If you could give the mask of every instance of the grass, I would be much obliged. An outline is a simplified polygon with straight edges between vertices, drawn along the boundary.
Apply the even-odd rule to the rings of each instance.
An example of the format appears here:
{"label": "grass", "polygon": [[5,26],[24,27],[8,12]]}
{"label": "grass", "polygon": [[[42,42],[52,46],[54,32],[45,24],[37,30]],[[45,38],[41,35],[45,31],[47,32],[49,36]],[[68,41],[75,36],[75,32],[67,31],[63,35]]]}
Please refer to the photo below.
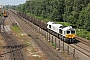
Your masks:
{"label": "grass", "polygon": [[11,26],[11,28],[13,31],[13,32],[17,34],[21,32],[20,29],[20,27],[16,26]]}
{"label": "grass", "polygon": [[[20,39],[22,39],[26,45],[27,44],[29,47],[30,45],[30,44],[26,39],[25,34],[24,36],[20,28],[21,27],[19,27],[15,25],[16,26],[11,26],[12,31],[18,35]],[[27,35],[32,36],[30,34]]]}
{"label": "grass", "polygon": [[15,25],[13,26],[11,26],[12,31],[17,34],[20,38],[25,39],[23,38],[26,36],[22,35],[22,31],[19,29],[21,28]]}
{"label": "grass", "polygon": [[52,45],[55,49],[56,48],[56,44],[52,43]]}
{"label": "grass", "polygon": [[31,37],[31,34],[29,34],[27,35]]}
{"label": "grass", "polygon": [[76,29],[76,33],[78,37],[79,36],[83,38],[87,38],[85,39],[90,40],[90,32],[84,29],[80,29],[80,32],[79,29]]}

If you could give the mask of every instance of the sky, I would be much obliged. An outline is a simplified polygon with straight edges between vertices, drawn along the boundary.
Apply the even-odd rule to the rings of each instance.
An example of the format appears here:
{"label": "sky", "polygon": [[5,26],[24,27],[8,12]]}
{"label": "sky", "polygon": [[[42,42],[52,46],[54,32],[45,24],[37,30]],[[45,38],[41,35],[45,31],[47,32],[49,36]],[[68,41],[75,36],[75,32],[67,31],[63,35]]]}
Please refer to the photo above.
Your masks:
{"label": "sky", "polygon": [[8,5],[17,5],[25,3],[26,0],[0,0],[0,4],[6,5],[10,4]]}

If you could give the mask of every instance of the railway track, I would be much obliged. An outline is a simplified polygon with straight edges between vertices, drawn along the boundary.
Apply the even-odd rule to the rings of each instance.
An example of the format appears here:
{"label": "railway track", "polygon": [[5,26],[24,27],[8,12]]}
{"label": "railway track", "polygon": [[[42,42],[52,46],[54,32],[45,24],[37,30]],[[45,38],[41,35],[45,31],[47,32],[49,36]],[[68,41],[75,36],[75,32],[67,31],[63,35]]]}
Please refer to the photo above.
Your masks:
{"label": "railway track", "polygon": [[75,38],[84,44],[88,46],[90,46],[90,41],[88,41],[82,38],[78,37]]}
{"label": "railway track", "polygon": [[[31,27],[26,25],[25,22],[24,22],[20,19],[16,19],[17,20],[17,21],[25,33],[28,33],[26,34],[30,33],[32,38],[33,38],[33,39],[41,49],[47,56],[49,60],[65,60],[63,59],[62,58],[57,51],[57,54],[56,51],[49,47],[47,43],[43,42],[41,38],[37,36],[35,31],[32,29],[31,28]],[[14,16],[15,17],[12,17],[12,18],[17,17],[16,16],[12,14]]]}
{"label": "railway track", "polygon": [[76,44],[75,45],[84,50],[89,53],[90,53],[90,50],[88,50]]}
{"label": "railway track", "polygon": [[[3,37],[6,43],[6,45],[9,47],[5,47],[9,49],[8,52],[7,52],[3,54],[0,55],[2,55],[6,54],[11,53],[11,56],[14,57],[10,60],[24,60],[23,55],[21,49],[24,47],[16,47],[18,44],[19,46],[19,44],[16,39],[16,38],[11,35],[10,35],[6,32],[2,32],[1,34]],[[11,47],[14,46],[14,48]]]}
{"label": "railway track", "polygon": [[[27,47],[25,45],[20,45],[20,43],[18,41],[15,36],[11,34],[8,34],[8,32],[6,32],[6,30],[4,28],[0,28],[3,29],[3,32],[1,31],[1,34],[5,42],[6,46],[3,46],[2,48],[5,49],[5,52],[3,54],[0,54],[0,56],[6,56],[6,58],[3,59],[8,59],[8,60],[25,60],[21,50],[22,48]],[[5,18],[3,18],[4,20],[1,21],[1,23],[3,26],[5,26],[5,22],[4,22]],[[8,56],[9,55],[9,56]],[[8,56],[8,57],[7,57]]]}
{"label": "railway track", "polygon": [[70,45],[70,46],[79,51],[88,57],[90,57],[90,51],[87,50],[77,45]]}

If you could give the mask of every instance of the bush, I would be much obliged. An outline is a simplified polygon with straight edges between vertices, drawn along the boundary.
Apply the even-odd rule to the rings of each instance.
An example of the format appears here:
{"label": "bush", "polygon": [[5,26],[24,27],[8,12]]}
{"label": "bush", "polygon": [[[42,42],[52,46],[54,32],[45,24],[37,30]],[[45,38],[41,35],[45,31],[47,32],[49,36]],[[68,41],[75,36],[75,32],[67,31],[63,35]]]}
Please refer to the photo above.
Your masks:
{"label": "bush", "polygon": [[84,31],[83,34],[88,34],[88,32],[86,31]]}
{"label": "bush", "polygon": [[29,34],[27,35],[31,37],[31,35]]}

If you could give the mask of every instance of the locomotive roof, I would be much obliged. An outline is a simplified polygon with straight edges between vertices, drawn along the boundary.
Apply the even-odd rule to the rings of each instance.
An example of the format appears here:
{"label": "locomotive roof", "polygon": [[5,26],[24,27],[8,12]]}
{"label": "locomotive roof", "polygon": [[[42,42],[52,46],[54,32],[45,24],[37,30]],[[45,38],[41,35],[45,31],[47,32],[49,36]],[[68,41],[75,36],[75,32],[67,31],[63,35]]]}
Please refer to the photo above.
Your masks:
{"label": "locomotive roof", "polygon": [[62,29],[66,27],[67,26],[61,26],[58,28],[62,28]]}
{"label": "locomotive roof", "polygon": [[53,25],[62,26],[61,24],[57,24],[54,22],[50,22],[50,20],[47,24]]}
{"label": "locomotive roof", "polygon": [[54,22],[50,22],[50,21],[46,24],[56,24]]}
{"label": "locomotive roof", "polygon": [[72,28],[68,30],[72,31],[74,30],[76,30]]}
{"label": "locomotive roof", "polygon": [[62,29],[63,30],[65,31],[70,30],[75,30],[70,26],[68,26]]}
{"label": "locomotive roof", "polygon": [[60,24],[52,24],[52,26],[56,27],[60,28],[59,27],[63,25]]}
{"label": "locomotive roof", "polygon": [[56,24],[53,22],[48,22],[47,24],[51,25],[55,27],[59,27],[63,25],[59,24]]}

